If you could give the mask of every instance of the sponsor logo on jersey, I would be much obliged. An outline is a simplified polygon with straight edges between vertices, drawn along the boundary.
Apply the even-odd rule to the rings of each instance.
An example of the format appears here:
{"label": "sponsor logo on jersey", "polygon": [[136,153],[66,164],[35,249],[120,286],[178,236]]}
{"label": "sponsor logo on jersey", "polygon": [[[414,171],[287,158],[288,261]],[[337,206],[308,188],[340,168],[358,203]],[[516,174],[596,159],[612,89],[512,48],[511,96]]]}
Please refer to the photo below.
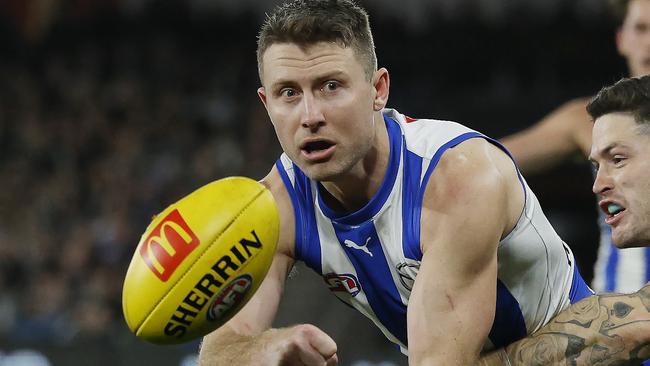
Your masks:
{"label": "sponsor logo on jersey", "polygon": [[208,320],[213,321],[222,319],[228,313],[240,303],[252,285],[252,277],[248,274],[243,274],[232,281],[221,290],[217,295],[215,299],[208,309],[206,314]]}
{"label": "sponsor logo on jersey", "polygon": [[180,214],[176,209],[171,212],[156,226],[145,240],[140,250],[140,254],[148,267],[161,281],[166,282],[182,262],[199,244],[199,240]]}
{"label": "sponsor logo on jersey", "polygon": [[344,244],[348,247],[357,250],[359,250],[367,254],[371,257],[373,257],[373,253],[367,247],[371,239],[369,236],[363,245],[359,245],[354,242],[354,241],[347,239],[344,240]]}
{"label": "sponsor logo on jersey", "polygon": [[329,290],[333,292],[346,293],[353,297],[357,295],[361,290],[360,284],[356,277],[352,274],[344,274],[330,273],[323,276],[324,280],[328,286]]}
{"label": "sponsor logo on jersey", "polygon": [[402,262],[397,265],[396,268],[399,276],[400,282],[404,288],[411,292],[415,279],[416,274],[419,269],[419,263],[412,263]]}

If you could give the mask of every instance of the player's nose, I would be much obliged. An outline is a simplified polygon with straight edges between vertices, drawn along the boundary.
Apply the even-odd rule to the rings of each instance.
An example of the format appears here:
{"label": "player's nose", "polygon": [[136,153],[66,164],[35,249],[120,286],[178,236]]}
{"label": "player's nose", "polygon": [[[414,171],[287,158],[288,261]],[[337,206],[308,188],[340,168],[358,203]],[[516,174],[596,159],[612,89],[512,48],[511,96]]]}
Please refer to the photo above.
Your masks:
{"label": "player's nose", "polygon": [[592,191],[596,194],[602,194],[612,189],[613,187],[613,181],[610,175],[603,169],[599,168],[596,173],[596,176],[592,187]]}
{"label": "player's nose", "polygon": [[323,108],[319,100],[315,98],[313,94],[309,93],[305,93],[304,97],[302,99],[302,103],[303,107],[301,113],[301,125],[306,128],[313,129],[317,128],[321,126],[325,123],[325,120],[323,112]]}

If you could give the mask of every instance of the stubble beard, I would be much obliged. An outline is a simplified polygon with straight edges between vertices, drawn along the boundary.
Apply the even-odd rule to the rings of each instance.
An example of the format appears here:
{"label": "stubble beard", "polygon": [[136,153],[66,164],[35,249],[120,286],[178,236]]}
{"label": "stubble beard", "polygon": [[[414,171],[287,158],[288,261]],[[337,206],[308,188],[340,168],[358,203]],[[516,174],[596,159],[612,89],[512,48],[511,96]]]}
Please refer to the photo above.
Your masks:
{"label": "stubble beard", "polygon": [[303,171],[310,179],[321,182],[335,182],[347,174],[358,164],[362,163],[363,159],[369,152],[371,145],[371,141],[365,141],[363,145],[344,151],[337,151],[328,162],[314,164],[306,167]]}

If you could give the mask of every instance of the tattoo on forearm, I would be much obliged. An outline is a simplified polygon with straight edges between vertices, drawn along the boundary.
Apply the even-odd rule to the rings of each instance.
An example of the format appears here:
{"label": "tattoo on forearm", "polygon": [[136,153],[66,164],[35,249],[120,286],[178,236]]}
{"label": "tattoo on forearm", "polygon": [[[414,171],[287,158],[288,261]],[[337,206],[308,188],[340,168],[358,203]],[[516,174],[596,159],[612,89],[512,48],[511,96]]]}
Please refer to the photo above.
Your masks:
{"label": "tattoo on forearm", "polygon": [[[522,342],[517,351],[515,357],[511,357],[515,361],[512,365],[530,365],[534,366],[553,365],[560,363],[566,359],[567,364],[571,365],[575,365],[574,349],[585,349],[584,339],[570,335],[561,334],[559,337],[557,333],[546,333],[535,336],[531,339],[526,339]],[[566,354],[558,353],[557,350],[566,349]]]}
{"label": "tattoo on forearm", "polygon": [[614,315],[619,318],[623,318],[630,314],[630,313],[633,309],[634,308],[625,303],[621,302],[617,302],[613,305]]}
{"label": "tattoo on forearm", "polygon": [[650,285],[647,285],[641,289],[638,293],[641,300],[647,311],[650,312]]}
{"label": "tattoo on forearm", "polygon": [[507,350],[513,365],[572,365],[576,366],[599,365],[639,365],[644,359],[650,359],[650,283],[638,292],[628,295],[607,295],[591,296],[573,305],[532,336],[521,340],[509,346]]}

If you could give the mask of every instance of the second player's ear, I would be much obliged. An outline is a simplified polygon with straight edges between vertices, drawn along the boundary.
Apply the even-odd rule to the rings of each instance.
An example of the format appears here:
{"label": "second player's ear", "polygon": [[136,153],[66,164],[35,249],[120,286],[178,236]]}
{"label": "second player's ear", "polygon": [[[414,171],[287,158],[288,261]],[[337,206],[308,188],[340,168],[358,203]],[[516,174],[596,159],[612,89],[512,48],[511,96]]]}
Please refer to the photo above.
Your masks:
{"label": "second player's ear", "polygon": [[374,89],[374,110],[378,111],[384,108],[387,104],[389,94],[390,80],[388,71],[384,68],[381,68],[374,72],[372,82]]}
{"label": "second player's ear", "polygon": [[616,32],[615,37],[616,44],[617,50],[620,55],[624,57],[627,57],[628,51],[626,47],[626,43],[624,37],[626,36],[622,33],[624,32],[621,26]]}

